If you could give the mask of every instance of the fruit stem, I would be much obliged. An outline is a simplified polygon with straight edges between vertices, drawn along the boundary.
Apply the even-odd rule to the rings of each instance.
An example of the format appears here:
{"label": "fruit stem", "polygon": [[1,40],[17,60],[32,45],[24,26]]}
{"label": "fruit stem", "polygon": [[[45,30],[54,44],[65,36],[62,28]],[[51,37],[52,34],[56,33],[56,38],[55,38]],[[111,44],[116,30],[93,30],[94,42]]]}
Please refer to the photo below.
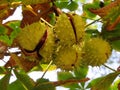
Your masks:
{"label": "fruit stem", "polygon": [[102,65],[109,69],[115,72],[116,72],[116,70],[104,64]]}
{"label": "fruit stem", "polygon": [[54,62],[51,60],[43,74],[41,78],[43,78],[46,73],[52,64]]}

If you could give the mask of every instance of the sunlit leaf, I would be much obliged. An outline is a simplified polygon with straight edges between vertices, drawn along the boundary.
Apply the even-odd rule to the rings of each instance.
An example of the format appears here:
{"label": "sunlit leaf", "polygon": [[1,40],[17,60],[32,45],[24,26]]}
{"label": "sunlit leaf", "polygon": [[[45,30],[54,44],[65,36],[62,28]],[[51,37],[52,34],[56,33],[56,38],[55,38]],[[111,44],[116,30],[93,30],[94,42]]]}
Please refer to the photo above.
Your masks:
{"label": "sunlit leaf", "polygon": [[116,80],[110,88],[110,90],[119,90],[120,88],[119,89],[120,79],[119,79],[117,80]]}
{"label": "sunlit leaf", "polygon": [[[44,72],[48,66],[48,64],[41,64],[41,66],[43,69]],[[56,65],[51,65],[49,69],[51,72],[51,70],[55,70],[56,69]]]}
{"label": "sunlit leaf", "polygon": [[[85,0],[80,0],[81,3],[85,3],[87,1]],[[78,1],[79,0],[77,0],[77,1]]]}

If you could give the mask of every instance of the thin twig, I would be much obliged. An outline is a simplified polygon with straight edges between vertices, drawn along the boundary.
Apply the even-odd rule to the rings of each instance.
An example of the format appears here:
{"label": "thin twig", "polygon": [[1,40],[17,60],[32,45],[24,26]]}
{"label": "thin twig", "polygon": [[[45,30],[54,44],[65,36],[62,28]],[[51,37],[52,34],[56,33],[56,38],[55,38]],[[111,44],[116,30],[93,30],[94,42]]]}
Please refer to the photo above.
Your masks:
{"label": "thin twig", "polygon": [[98,18],[100,19],[95,20],[92,22],[86,25],[85,27],[87,27],[100,20],[102,18]]}
{"label": "thin twig", "polygon": [[109,69],[115,72],[116,72],[116,70],[104,64],[102,65]]}
{"label": "thin twig", "polygon": [[50,67],[53,62],[52,59],[49,64],[43,74],[41,78],[43,78],[46,73]]}
{"label": "thin twig", "polygon": [[52,28],[53,28],[53,26],[45,20],[42,18],[40,18],[41,20],[42,21]]}

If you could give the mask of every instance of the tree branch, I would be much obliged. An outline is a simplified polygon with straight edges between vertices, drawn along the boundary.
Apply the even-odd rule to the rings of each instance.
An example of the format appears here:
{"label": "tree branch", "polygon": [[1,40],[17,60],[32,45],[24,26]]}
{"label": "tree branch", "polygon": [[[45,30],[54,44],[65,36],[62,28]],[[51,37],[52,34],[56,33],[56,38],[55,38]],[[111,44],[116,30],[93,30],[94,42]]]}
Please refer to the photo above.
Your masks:
{"label": "tree branch", "polygon": [[52,82],[46,82],[40,83],[38,84],[37,82],[36,87],[40,85],[46,85],[50,84],[56,87],[57,86],[66,85],[64,84],[68,84],[72,83],[70,84],[74,83],[78,83],[85,82],[89,80],[89,78],[85,78],[83,79],[82,79],[78,80],[80,79],[75,79],[63,80]]}
{"label": "tree branch", "polygon": [[74,79],[64,80],[53,82],[52,82],[54,86],[58,86],[70,83],[78,83],[85,82],[89,80],[89,78],[86,78],[82,79],[78,80],[80,79]]}

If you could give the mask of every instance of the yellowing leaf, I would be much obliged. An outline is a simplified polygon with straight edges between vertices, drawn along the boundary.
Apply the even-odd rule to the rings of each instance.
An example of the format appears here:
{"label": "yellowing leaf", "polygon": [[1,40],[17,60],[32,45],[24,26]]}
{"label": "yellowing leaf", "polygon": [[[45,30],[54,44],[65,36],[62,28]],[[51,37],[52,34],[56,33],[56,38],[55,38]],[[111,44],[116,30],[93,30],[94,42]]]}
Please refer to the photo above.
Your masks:
{"label": "yellowing leaf", "polygon": [[[48,71],[55,70],[56,69],[56,65],[51,65],[48,70]],[[44,72],[48,66],[48,64],[41,64],[41,66],[43,70]]]}
{"label": "yellowing leaf", "polygon": [[[15,64],[15,66],[19,66],[21,68],[25,71],[28,72],[29,71],[35,66],[39,64],[39,62],[32,57],[28,57],[28,59],[26,55],[26,57],[21,57],[23,56],[19,57],[17,55],[13,54],[11,54],[12,60],[13,60],[12,63],[14,60]],[[29,60],[29,58],[30,58],[30,59]],[[32,59],[33,59],[33,60],[32,61]],[[14,64],[14,63],[13,63],[13,64]]]}
{"label": "yellowing leaf", "polygon": [[120,22],[120,13],[118,12],[120,9],[120,0],[114,0],[116,1],[112,2],[108,5],[104,7],[97,9],[92,9],[91,7],[90,11],[95,14],[99,15],[101,18],[107,22],[105,28],[106,26],[106,29],[110,31],[113,30],[114,30],[115,26]]}

